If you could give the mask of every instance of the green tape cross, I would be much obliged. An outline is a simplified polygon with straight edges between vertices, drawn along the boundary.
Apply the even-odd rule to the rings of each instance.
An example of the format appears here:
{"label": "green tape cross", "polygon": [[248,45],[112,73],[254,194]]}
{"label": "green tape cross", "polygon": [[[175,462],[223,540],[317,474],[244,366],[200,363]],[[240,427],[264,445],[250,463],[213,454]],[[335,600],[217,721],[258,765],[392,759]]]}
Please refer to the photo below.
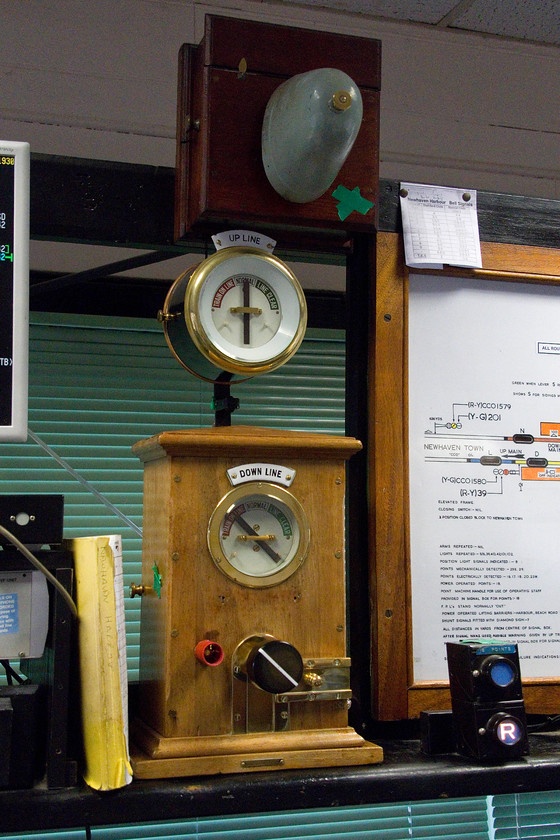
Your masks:
{"label": "green tape cross", "polygon": [[162,577],[156,564],[152,568],[154,575],[153,582],[153,586],[154,590],[159,598],[161,598]]}
{"label": "green tape cross", "polygon": [[337,209],[340,220],[343,221],[355,210],[364,215],[374,206],[374,203],[361,196],[359,187],[350,190],[340,184],[331,195],[339,202]]}

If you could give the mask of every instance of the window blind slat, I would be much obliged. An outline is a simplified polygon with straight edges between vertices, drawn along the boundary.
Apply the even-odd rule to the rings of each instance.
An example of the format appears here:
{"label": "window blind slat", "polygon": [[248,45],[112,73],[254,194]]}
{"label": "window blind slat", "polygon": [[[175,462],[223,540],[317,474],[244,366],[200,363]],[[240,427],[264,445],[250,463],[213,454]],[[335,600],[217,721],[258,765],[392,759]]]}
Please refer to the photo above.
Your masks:
{"label": "window blind slat", "polygon": [[441,800],[433,800],[410,804],[410,837],[419,840],[463,840],[488,840],[488,805],[485,797],[458,799],[442,804]]}
{"label": "window blind slat", "polygon": [[492,801],[493,823],[495,840],[532,840],[538,838],[560,838],[560,791],[554,791],[532,792],[494,796]]}
{"label": "window blind slat", "polygon": [[87,837],[85,828],[72,830],[68,829],[64,830],[43,830],[40,832],[27,833],[23,834],[20,832],[8,834],[1,834],[2,840],[87,840]]}
{"label": "window blind slat", "polygon": [[[132,826],[115,826],[92,830],[92,840],[163,840],[171,837],[175,840],[187,840],[193,836],[202,840],[350,840],[413,840],[418,837],[429,838],[468,838],[472,840],[489,840],[487,823],[481,823],[481,828],[473,828],[469,819],[486,813],[486,797],[472,799],[372,805],[216,817]],[[431,830],[427,825],[419,829],[415,826],[415,814],[420,819],[431,820]],[[457,817],[462,821],[461,827],[457,825]]]}

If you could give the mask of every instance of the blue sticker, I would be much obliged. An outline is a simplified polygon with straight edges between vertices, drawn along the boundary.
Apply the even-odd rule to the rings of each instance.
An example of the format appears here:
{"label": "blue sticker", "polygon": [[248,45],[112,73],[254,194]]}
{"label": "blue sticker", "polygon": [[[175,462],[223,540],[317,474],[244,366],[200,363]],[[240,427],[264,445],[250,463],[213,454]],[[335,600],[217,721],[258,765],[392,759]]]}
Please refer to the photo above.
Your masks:
{"label": "blue sticker", "polygon": [[11,634],[17,634],[19,630],[18,593],[9,593],[0,595],[0,635]]}

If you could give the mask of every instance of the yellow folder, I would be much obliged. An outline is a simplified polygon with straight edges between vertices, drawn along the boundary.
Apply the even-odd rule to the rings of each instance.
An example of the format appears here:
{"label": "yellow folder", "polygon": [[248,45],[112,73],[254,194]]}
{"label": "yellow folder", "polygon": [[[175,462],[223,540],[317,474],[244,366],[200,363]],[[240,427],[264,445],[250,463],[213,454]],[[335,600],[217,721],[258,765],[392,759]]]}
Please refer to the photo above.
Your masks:
{"label": "yellow folder", "polygon": [[128,702],[121,537],[117,535],[79,537],[69,541],[74,556],[78,621],[79,667],[81,690],[81,707],[85,762],[83,774],[87,784],[96,790],[110,790],[124,786],[133,779],[128,749]]}

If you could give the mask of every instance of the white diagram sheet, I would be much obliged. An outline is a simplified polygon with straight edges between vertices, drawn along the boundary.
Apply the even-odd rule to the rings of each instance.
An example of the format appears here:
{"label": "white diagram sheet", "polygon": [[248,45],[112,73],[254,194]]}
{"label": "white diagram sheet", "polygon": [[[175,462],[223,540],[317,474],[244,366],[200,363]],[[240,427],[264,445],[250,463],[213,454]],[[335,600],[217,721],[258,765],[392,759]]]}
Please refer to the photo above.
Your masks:
{"label": "white diagram sheet", "polygon": [[477,194],[475,190],[464,190],[459,188],[400,182],[400,200],[406,265],[418,268],[443,268],[443,263],[466,267],[482,267],[477,211]]}
{"label": "white diagram sheet", "polygon": [[447,680],[445,642],[466,639],[498,639],[518,643],[523,678],[560,676],[560,287],[518,283],[411,275],[409,305],[409,448],[412,610],[414,673],[415,681]]}

